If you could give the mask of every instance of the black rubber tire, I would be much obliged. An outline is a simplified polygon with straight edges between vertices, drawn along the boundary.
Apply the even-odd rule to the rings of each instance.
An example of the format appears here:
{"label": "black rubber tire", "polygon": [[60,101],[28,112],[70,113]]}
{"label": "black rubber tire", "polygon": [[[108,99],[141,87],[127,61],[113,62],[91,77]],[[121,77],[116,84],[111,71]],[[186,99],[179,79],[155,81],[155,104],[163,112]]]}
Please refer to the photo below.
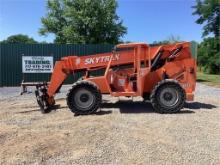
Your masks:
{"label": "black rubber tire", "polygon": [[[176,80],[170,79],[167,79],[160,81],[154,88],[151,93],[150,100],[152,105],[156,112],[161,113],[176,113],[180,111],[183,107],[186,99],[186,95],[184,90]],[[174,88],[177,93],[178,100],[175,104],[171,106],[167,106],[163,104],[160,100],[160,95],[163,89],[170,87],[168,88]]]}
{"label": "black rubber tire", "polygon": [[[96,84],[92,82],[88,81],[77,81],[72,87],[72,89],[70,89],[67,95],[67,104],[70,110],[77,115],[85,115],[90,114],[96,112],[98,108],[99,108],[102,101],[102,96],[100,91]],[[94,99],[92,105],[87,108],[82,108],[78,106],[77,105],[74,99],[75,95],[79,89],[84,89],[90,91],[93,96]]]}

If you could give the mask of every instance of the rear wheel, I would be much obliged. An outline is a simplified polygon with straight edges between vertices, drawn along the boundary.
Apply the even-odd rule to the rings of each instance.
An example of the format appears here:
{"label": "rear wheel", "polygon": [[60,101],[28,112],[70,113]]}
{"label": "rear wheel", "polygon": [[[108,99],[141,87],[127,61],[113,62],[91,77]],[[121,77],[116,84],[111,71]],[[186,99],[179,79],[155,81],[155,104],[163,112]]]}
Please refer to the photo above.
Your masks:
{"label": "rear wheel", "polygon": [[185,102],[185,98],[186,98],[184,89],[181,87],[179,83],[175,80],[166,79],[158,83],[153,90],[150,97],[151,102],[153,107],[157,112],[162,113],[175,113],[179,111],[183,108]]}
{"label": "rear wheel", "polygon": [[67,104],[70,109],[73,113],[80,114],[90,114],[96,112],[97,110],[100,106],[102,100],[102,96],[100,91],[97,86],[93,83],[88,81],[79,81],[74,84],[72,88],[67,95]]}

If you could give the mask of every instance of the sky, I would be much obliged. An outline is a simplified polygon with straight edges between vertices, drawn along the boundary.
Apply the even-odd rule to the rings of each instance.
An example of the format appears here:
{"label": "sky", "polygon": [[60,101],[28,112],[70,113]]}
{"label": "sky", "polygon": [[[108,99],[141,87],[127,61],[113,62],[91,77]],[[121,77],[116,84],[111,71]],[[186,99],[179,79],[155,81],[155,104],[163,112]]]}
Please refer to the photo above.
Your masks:
{"label": "sky", "polygon": [[[190,41],[194,40],[200,42],[201,42],[202,30],[202,26],[195,23],[195,21],[199,16],[192,16],[193,9],[190,7],[195,4],[195,0],[119,0],[118,3],[117,13],[119,17],[123,20],[123,24],[127,27],[127,34],[121,39],[124,41],[141,42],[152,43],[155,41],[159,41],[167,39],[172,35],[177,36],[183,41]],[[6,39],[8,36],[16,34],[25,34],[33,38],[38,41],[42,41],[53,42],[55,36],[51,34],[47,36],[40,36],[38,32],[39,28],[42,26],[41,22],[41,18],[46,15],[46,0],[0,0],[0,40]]]}

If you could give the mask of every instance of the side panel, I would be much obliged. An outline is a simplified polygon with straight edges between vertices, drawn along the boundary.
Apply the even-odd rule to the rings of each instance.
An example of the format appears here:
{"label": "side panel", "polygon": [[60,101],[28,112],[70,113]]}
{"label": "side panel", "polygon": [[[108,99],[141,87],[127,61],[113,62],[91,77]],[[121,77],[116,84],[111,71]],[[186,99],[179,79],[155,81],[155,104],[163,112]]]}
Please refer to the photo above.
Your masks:
{"label": "side panel", "polygon": [[174,79],[178,81],[184,89],[187,95],[187,99],[188,101],[192,101],[193,99],[193,94],[195,90],[196,84],[196,63],[195,59],[191,58],[186,58],[188,59],[185,59],[177,61],[168,62],[161,68],[157,70],[146,75],[146,77],[144,81],[144,92],[151,93],[151,92],[156,84],[164,78],[162,76],[165,71],[166,73],[170,79]]}

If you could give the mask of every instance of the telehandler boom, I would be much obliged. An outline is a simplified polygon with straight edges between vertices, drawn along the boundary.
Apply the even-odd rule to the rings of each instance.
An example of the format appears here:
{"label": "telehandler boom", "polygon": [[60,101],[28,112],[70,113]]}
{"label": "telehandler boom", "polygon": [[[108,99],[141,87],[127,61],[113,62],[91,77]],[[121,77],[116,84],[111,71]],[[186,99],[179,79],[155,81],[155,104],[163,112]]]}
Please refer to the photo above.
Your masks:
{"label": "telehandler boom", "polygon": [[[131,97],[140,96],[145,100],[150,100],[155,111],[162,113],[175,113],[181,110],[186,100],[187,101],[193,101],[196,82],[196,61],[191,54],[189,42],[182,42],[180,43],[170,44],[152,47],[143,43],[136,43],[122,44],[116,45],[112,53],[107,53],[83,56],[67,56],[56,62],[54,68],[51,78],[50,83],[42,83],[37,85],[37,89],[35,92],[39,106],[40,106],[42,113],[47,113],[55,103],[54,96],[58,92],[67,76],[79,72],[84,73],[82,79],[73,84],[72,88],[67,95],[67,105],[72,112],[79,114],[87,114],[94,113],[99,108],[102,101],[102,94],[109,94],[116,97],[123,96]],[[104,75],[92,77],[91,73],[97,70],[104,70]]]}

